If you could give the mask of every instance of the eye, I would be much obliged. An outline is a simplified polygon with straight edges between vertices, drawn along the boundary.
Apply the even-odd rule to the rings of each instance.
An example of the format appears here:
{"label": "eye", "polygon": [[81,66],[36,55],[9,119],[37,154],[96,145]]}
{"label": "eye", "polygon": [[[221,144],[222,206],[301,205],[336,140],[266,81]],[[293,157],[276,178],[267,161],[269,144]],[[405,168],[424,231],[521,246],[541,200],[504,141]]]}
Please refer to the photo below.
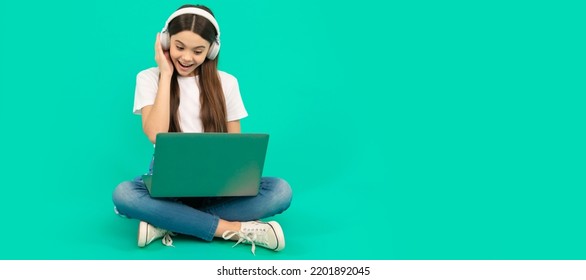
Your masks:
{"label": "eye", "polygon": [[194,51],[195,54],[198,55],[202,54],[204,52],[200,51]]}
{"label": "eye", "polygon": [[184,48],[180,46],[176,46],[177,50],[182,51]]}

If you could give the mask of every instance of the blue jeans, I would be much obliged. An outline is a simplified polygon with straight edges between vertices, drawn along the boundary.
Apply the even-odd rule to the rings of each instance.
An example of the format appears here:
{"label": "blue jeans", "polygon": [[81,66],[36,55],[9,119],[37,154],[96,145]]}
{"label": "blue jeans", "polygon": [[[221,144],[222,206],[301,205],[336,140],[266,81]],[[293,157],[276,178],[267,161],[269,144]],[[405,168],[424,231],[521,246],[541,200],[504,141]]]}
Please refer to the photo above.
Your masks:
{"label": "blue jeans", "polygon": [[176,233],[194,236],[207,241],[212,241],[220,219],[231,221],[251,221],[269,217],[283,212],[290,206],[292,195],[291,187],[285,180],[273,177],[265,177],[261,178],[258,196],[248,197],[225,197],[203,198],[152,198],[140,176],[131,181],[123,182],[117,186],[113,193],[113,202],[118,212],[126,217],[141,220],[160,228]]}

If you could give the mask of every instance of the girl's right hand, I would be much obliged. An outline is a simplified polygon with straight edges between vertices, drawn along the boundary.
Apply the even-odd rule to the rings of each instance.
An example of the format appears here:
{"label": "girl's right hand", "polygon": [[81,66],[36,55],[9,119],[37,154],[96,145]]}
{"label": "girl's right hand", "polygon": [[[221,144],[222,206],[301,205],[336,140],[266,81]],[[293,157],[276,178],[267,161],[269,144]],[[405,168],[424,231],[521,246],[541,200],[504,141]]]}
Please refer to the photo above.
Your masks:
{"label": "girl's right hand", "polygon": [[160,41],[160,33],[157,33],[157,35],[155,43],[155,60],[157,64],[160,71],[161,75],[168,75],[169,77],[173,74],[174,68],[171,60],[170,57],[169,51],[164,51],[162,48]]}

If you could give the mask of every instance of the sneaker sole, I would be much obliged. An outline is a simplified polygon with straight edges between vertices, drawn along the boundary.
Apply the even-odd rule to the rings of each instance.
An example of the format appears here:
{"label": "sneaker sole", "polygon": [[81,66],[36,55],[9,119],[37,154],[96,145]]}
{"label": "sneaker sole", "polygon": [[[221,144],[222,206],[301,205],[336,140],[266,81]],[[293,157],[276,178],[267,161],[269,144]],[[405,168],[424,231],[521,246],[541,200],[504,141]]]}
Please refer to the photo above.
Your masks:
{"label": "sneaker sole", "polygon": [[[139,223],[138,238],[138,247],[145,247],[148,239],[148,225],[146,222],[142,221]],[[141,236],[141,232],[145,232],[145,234]]]}
{"label": "sneaker sole", "polygon": [[284,249],[285,247],[285,239],[283,231],[281,227],[277,222],[272,221],[267,223],[273,228],[277,237],[282,237],[281,242],[279,242],[279,238],[277,238],[277,247],[274,249],[272,250],[276,251],[280,251]]}

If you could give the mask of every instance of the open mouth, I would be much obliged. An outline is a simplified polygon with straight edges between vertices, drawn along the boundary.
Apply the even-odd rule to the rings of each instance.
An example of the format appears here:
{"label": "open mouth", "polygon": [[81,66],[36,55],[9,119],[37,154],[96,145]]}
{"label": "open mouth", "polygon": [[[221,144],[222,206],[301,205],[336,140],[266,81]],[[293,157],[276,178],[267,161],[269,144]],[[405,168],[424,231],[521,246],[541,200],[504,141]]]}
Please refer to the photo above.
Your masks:
{"label": "open mouth", "polygon": [[178,64],[184,68],[189,68],[193,66],[195,64],[185,64],[179,61],[178,60]]}

